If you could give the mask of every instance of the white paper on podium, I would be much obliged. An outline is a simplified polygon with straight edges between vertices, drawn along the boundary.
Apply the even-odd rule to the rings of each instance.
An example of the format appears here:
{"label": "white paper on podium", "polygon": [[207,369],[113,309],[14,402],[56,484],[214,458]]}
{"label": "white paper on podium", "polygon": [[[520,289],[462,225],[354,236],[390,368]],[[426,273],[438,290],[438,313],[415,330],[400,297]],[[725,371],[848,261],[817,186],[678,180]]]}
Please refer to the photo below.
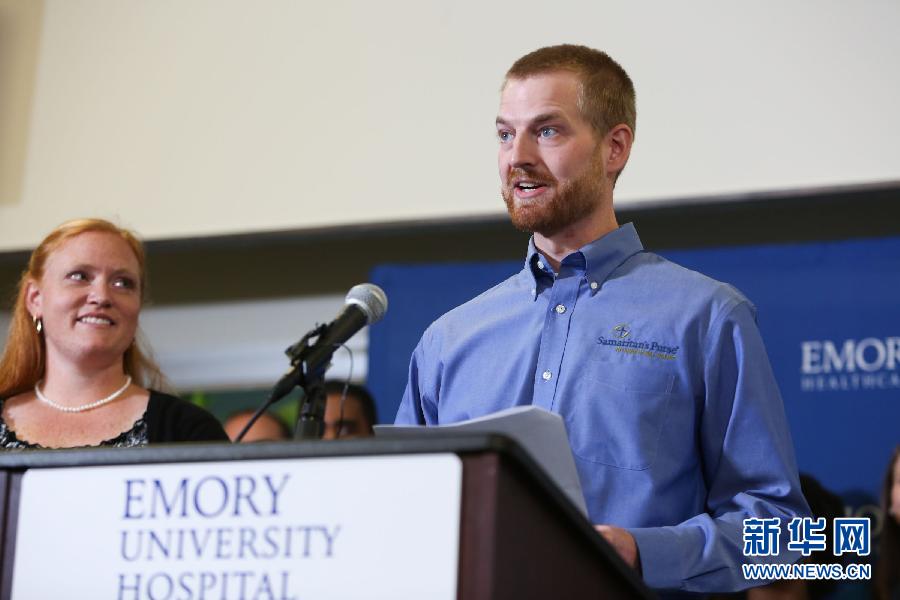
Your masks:
{"label": "white paper on podium", "polygon": [[418,437],[443,432],[496,433],[508,436],[522,446],[535,461],[586,517],[588,513],[563,419],[559,415],[535,406],[528,405],[509,408],[492,414],[461,422],[436,426],[378,425],[374,427],[376,435],[395,437]]}

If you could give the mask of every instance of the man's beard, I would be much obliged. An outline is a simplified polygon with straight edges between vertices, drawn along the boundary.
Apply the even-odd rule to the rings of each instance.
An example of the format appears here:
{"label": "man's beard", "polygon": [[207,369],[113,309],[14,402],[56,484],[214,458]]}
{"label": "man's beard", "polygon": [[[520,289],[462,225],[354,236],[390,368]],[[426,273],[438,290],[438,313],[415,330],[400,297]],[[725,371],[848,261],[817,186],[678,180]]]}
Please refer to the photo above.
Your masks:
{"label": "man's beard", "polygon": [[551,237],[571,225],[583,219],[592,213],[602,201],[603,185],[606,176],[601,162],[593,162],[586,171],[580,176],[561,185],[552,175],[528,169],[514,168],[510,170],[507,180],[511,182],[518,178],[526,178],[537,183],[553,186],[554,190],[550,197],[520,200],[515,197],[515,188],[511,183],[503,186],[501,192],[513,225],[521,231],[537,233],[545,237]]}

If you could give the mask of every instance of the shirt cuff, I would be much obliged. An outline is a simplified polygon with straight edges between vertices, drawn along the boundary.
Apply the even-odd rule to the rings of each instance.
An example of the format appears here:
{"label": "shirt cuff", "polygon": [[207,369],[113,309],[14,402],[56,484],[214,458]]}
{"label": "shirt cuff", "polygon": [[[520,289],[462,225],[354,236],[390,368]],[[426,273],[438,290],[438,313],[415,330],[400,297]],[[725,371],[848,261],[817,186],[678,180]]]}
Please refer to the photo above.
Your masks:
{"label": "shirt cuff", "polygon": [[634,538],[637,546],[643,579],[648,586],[655,589],[679,590],[683,588],[683,575],[686,571],[684,562],[689,554],[682,548],[684,532],[676,532],[668,527],[656,527],[652,528],[631,528],[627,529]]}

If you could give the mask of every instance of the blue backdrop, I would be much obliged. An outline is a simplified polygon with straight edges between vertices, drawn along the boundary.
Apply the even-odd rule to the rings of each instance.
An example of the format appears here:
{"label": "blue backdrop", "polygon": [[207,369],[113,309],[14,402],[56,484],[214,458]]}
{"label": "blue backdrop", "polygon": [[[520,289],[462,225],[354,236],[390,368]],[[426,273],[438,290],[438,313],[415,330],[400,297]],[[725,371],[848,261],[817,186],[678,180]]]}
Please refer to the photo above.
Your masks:
{"label": "blue backdrop", "polygon": [[[847,497],[857,492],[876,497],[891,449],[900,442],[900,237],[820,243],[806,243],[661,252],[668,259],[736,286],[758,306],[758,320],[785,402],[801,470],[816,476],[825,486]],[[377,399],[382,421],[391,422],[405,387],[409,357],[424,329],[441,314],[520,270],[522,262],[486,263],[413,265],[382,265],[373,270],[371,280],[385,289],[391,305],[385,319],[370,330],[369,386]]]}

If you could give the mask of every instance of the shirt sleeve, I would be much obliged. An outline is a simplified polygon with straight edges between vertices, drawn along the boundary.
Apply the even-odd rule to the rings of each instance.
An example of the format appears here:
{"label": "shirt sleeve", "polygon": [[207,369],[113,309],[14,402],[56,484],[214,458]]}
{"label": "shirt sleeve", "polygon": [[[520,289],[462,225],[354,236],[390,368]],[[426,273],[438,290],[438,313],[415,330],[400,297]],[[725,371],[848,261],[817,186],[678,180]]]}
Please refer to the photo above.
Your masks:
{"label": "shirt sleeve", "polygon": [[[793,447],[781,397],[756,323],[753,308],[744,300],[730,308],[709,330],[703,353],[703,410],[698,430],[700,459],[707,488],[706,511],[674,526],[629,529],[638,546],[644,579],[650,587],[694,592],[735,591],[766,582],[744,579],[741,564],[756,562],[793,563],[800,555],[786,550],[787,522],[795,516],[809,516],[809,509],[801,492]],[[781,519],[780,555],[766,557],[744,557],[743,552],[743,519],[752,517]]]}
{"label": "shirt sleeve", "polygon": [[[425,352],[426,336],[430,336],[430,331],[426,331],[413,353],[411,357],[409,369],[408,382],[395,419],[395,425],[430,425],[437,424],[437,415],[434,401],[436,397],[432,389],[436,384],[433,377],[429,377],[428,372],[430,364]],[[428,408],[427,415],[425,408],[426,404]]]}

